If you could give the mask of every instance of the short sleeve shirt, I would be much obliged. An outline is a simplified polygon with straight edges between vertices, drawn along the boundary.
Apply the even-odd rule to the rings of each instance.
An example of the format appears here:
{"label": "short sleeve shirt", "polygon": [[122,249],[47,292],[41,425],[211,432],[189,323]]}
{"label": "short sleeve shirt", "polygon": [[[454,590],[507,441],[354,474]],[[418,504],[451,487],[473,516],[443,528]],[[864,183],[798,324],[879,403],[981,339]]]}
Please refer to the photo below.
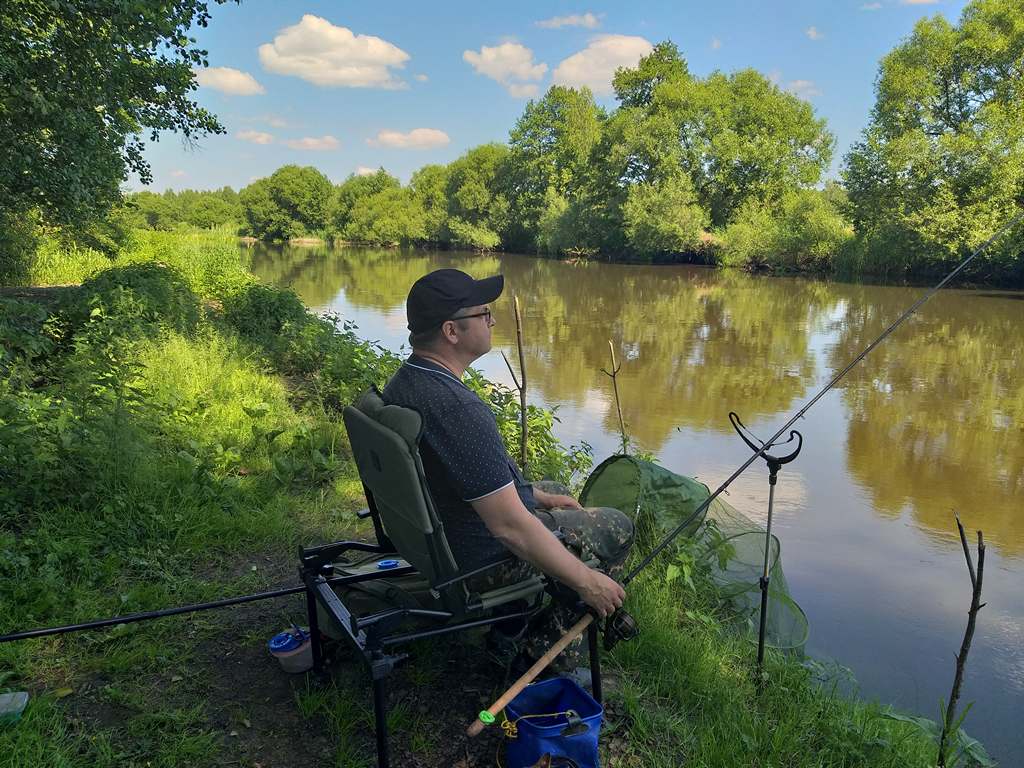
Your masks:
{"label": "short sleeve shirt", "polygon": [[414,409],[419,412],[423,420],[420,451],[428,486],[445,530],[448,542],[461,569],[470,570],[506,556],[509,552],[489,531],[470,503],[513,484],[527,509],[536,507],[532,489],[506,451],[492,411],[479,397],[446,368],[414,354],[406,360],[384,389],[382,395],[386,403]]}

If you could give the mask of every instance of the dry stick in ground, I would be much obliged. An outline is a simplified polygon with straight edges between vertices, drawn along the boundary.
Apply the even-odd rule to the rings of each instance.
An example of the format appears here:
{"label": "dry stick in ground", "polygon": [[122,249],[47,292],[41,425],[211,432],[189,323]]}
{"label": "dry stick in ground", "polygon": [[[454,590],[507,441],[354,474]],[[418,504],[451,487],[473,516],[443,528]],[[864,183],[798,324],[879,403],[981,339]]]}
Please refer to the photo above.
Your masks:
{"label": "dry stick in ground", "polygon": [[501,352],[520,397],[521,421],[521,449],[520,458],[521,468],[524,476],[528,475],[527,448],[528,437],[526,396],[527,378],[524,355],[522,321],[518,296],[514,294],[513,298],[516,327],[517,344],[522,382],[518,380],[504,351]]}
{"label": "dry stick in ground", "polygon": [[946,746],[950,735],[949,731],[953,724],[963,678],[965,665],[975,630],[977,614],[985,604],[980,602],[982,590],[985,552],[985,547],[982,530],[977,530],[978,548],[978,564],[976,573],[973,565],[971,555],[964,528],[958,514],[954,514],[973,589],[971,605],[968,614],[968,621],[960,651],[956,656],[956,665],[954,682],[945,714],[939,745],[938,766],[946,768]]}
{"label": "dry stick in ground", "polygon": [[623,454],[628,454],[628,440],[621,411],[620,400],[617,385],[617,374],[622,366],[616,362],[613,343],[610,339],[608,342],[611,358],[611,372],[607,371],[602,368],[601,371],[612,378],[614,396],[620,429]]}

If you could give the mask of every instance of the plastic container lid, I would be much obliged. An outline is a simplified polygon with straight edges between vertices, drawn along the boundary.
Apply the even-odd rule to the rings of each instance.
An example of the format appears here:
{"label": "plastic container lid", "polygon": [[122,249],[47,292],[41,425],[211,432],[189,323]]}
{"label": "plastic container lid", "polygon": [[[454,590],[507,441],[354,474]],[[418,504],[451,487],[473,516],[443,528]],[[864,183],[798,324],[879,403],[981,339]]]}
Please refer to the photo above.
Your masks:
{"label": "plastic container lid", "polygon": [[400,561],[396,559],[385,559],[387,560],[382,560],[377,563],[378,569],[391,569],[396,568],[400,565]]}
{"label": "plastic container lid", "polygon": [[285,631],[273,636],[267,644],[271,653],[280,653],[294,650],[302,644],[303,639],[289,631]]}

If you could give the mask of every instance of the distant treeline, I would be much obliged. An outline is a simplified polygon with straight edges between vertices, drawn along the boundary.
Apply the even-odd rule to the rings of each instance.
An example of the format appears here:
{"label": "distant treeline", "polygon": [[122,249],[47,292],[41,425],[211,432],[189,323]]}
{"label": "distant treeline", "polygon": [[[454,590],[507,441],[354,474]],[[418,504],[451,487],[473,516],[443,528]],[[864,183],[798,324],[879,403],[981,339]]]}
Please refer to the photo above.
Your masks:
{"label": "distant treeline", "polygon": [[[1024,28],[1019,0],[974,0],[955,26],[939,15],[919,21],[912,35],[881,60],[870,124],[842,162],[841,180],[822,183],[833,158],[834,138],[809,104],[752,70],[696,77],[672,42],[662,42],[633,69],[619,69],[613,81],[618,107],[607,113],[587,90],[553,86],[541,99],[530,102],[510,132],[508,143],[477,146],[447,166],[427,165],[415,173],[406,187],[383,170],[334,185],[314,167],[287,166],[239,191],[134,194],[132,218],[149,227],[237,225],[240,233],[269,241],[310,236],[376,245],[417,245],[599,257],[603,259],[694,260],[751,268],[841,272],[899,277],[943,272],[990,236],[1024,203]],[[1024,285],[1024,227],[1019,226],[994,244],[972,274],[976,280]]]}

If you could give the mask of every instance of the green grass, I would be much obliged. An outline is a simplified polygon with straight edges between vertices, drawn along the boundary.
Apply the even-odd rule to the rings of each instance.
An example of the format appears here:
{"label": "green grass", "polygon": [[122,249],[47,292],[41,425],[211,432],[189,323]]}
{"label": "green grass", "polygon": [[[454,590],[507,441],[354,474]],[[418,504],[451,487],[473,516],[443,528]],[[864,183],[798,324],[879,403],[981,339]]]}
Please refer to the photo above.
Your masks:
{"label": "green grass", "polygon": [[[151,609],[260,589],[262,576],[247,567],[265,553],[288,563],[298,542],[325,541],[368,528],[351,514],[364,502],[337,410],[340,402],[392,371],[395,358],[305,312],[292,293],[259,287],[241,267],[235,242],[221,234],[143,233],[117,260],[44,246],[34,264],[33,280],[40,283],[86,282],[82,289],[45,310],[0,300],[0,477],[0,632]],[[724,628],[712,603],[699,600],[677,580],[668,586],[653,570],[631,586],[629,607],[643,628],[639,641],[618,647],[611,662],[621,682],[612,697],[626,717],[607,723],[608,732],[623,737],[622,765],[675,768],[682,757],[693,766],[928,766],[935,750],[920,733],[883,717],[879,707],[840,698],[795,659],[770,656],[768,685],[757,691],[750,646]],[[116,630],[0,645],[0,686],[34,692],[24,719],[15,727],[0,728],[0,760],[10,766],[202,766],[217,763],[224,748],[210,730],[203,702],[164,702],[151,684],[163,671],[186,669],[199,641],[218,632],[214,617],[203,613],[190,619],[188,638],[175,634],[164,621],[129,625]],[[337,768],[371,765],[366,743],[373,726],[365,679],[357,674],[350,684],[300,689],[294,700],[299,712],[332,735]],[[104,680],[100,699],[123,714],[116,724],[73,720],[55,691]],[[390,722],[415,752],[438,749],[437,729],[415,708],[404,702],[391,711]],[[416,690],[430,691],[444,676],[444,643],[437,644],[403,672]],[[540,419],[535,448],[556,470],[585,464],[585,457],[561,452]],[[494,400],[510,440],[515,438],[503,399]],[[262,642],[266,628],[255,628],[239,642]]]}

